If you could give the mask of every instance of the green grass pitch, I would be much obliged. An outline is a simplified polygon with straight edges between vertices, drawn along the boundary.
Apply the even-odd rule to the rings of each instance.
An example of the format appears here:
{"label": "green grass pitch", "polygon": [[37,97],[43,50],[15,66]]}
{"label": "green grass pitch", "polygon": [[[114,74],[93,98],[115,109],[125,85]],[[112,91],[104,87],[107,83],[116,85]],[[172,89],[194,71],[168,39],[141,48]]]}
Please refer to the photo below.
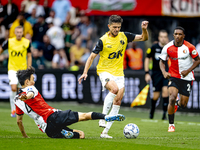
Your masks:
{"label": "green grass pitch", "polygon": [[[191,149],[200,149],[200,114],[189,115],[183,113],[177,112],[175,118],[176,131],[173,133],[167,133],[168,121],[161,121],[162,113],[161,111],[156,111],[154,120],[148,119],[148,110],[136,108],[129,108],[121,107],[120,113],[125,115],[126,117],[125,121],[121,122],[114,122],[109,132],[109,135],[113,136],[113,139],[100,139],[100,134],[103,129],[98,126],[98,120],[81,122],[69,126],[70,128],[77,129],[81,130],[85,132],[85,139],[53,139],[49,138],[43,133],[39,130],[32,119],[25,115],[23,119],[25,130],[30,138],[28,139],[24,139],[21,134],[19,130],[16,122],[16,118],[10,118],[10,107],[9,103],[1,102],[0,105],[0,150],[69,150],[76,150],[80,149],[87,150],[136,150],[134,149],[143,150],[176,150],[180,149],[184,150]],[[56,108],[64,110],[70,109],[74,111],[85,112],[93,111],[100,112],[102,111],[102,106],[98,105],[82,104],[66,102],[58,103],[49,102],[50,105]],[[140,133],[137,139],[126,139],[123,134],[123,130],[124,126],[129,123],[133,123],[137,124],[140,130]]]}

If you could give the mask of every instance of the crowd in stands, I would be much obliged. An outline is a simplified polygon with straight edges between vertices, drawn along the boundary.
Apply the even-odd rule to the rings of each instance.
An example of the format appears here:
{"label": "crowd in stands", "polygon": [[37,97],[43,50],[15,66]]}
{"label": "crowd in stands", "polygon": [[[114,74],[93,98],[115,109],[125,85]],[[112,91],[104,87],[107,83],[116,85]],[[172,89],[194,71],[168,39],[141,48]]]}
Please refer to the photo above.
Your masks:
{"label": "crowd in stands", "polygon": [[[40,4],[38,0],[23,0],[21,3],[21,7],[19,8],[11,1],[13,0],[8,0],[7,4],[3,6],[0,3],[0,46],[6,40],[15,36],[14,32],[16,27],[20,25],[24,27],[24,37],[30,40],[32,44],[32,48],[31,49],[32,53],[33,67],[37,69],[51,68],[56,69],[61,69],[78,70],[81,68],[83,68],[93,48],[97,41],[100,36],[97,36],[97,32],[95,23],[91,21],[91,18],[84,13],[86,12],[77,7],[72,7],[70,0],[55,0],[50,9],[48,6],[48,0],[44,0],[44,4]],[[124,63],[124,69],[139,70],[143,70],[143,63],[146,50],[140,48],[134,43],[130,43],[127,48],[125,52]],[[2,55],[0,55],[0,67],[7,67],[8,57],[8,52],[4,51]],[[200,53],[200,44],[198,44],[197,49]]]}
{"label": "crowd in stands", "polygon": [[[43,5],[39,5],[39,0],[23,0],[21,4],[21,8],[19,8],[11,1],[13,0],[8,0],[8,2],[5,6],[0,6],[0,46],[6,40],[15,36],[14,32],[16,27],[20,25],[24,27],[24,37],[30,40],[32,44],[31,53],[32,51],[32,64],[34,68],[39,69],[49,68],[62,69],[77,70],[81,67],[84,67],[84,65],[91,52],[92,48],[96,42],[93,37],[95,31],[95,24],[91,22],[89,16],[85,15],[85,11],[72,7],[70,0],[55,0],[53,3],[51,8],[47,7],[48,5],[48,0],[45,0]],[[5,50],[1,56],[0,54],[0,67],[7,67],[8,54]]]}

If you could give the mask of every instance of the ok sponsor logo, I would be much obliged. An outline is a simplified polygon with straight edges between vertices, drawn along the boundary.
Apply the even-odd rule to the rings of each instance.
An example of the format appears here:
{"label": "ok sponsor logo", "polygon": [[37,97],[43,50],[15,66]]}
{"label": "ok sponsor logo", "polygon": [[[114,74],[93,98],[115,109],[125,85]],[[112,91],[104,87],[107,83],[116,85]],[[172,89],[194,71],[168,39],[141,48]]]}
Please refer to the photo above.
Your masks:
{"label": "ok sponsor logo", "polygon": [[17,57],[15,56],[19,57],[21,57],[19,56],[23,57],[23,52],[25,51],[14,51],[14,49],[11,53],[12,58],[13,57]]}
{"label": "ok sponsor logo", "polygon": [[122,54],[123,50],[124,49],[117,51],[119,52],[114,52],[109,54],[108,59],[113,59],[117,58],[117,59],[124,54]]}

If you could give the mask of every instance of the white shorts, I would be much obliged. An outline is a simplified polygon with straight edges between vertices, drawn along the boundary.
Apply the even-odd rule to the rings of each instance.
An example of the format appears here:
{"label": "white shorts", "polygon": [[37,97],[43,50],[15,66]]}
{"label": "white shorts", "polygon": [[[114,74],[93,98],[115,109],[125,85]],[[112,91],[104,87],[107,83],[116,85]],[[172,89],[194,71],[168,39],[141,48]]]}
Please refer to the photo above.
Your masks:
{"label": "white shorts", "polygon": [[11,85],[14,84],[18,84],[17,71],[11,70],[9,70],[8,73],[9,84]]}
{"label": "white shorts", "polygon": [[114,76],[107,72],[102,72],[104,73],[100,73],[99,76],[100,80],[102,84],[102,91],[104,91],[106,89],[105,86],[107,82],[112,80],[115,81],[119,89],[123,88],[124,86],[124,76]]}

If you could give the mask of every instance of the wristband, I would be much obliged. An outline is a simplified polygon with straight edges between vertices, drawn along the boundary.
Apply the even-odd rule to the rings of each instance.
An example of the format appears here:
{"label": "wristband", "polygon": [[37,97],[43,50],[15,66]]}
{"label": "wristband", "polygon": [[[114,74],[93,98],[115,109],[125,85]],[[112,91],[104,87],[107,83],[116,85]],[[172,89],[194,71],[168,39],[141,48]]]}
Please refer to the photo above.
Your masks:
{"label": "wristband", "polygon": [[149,71],[145,71],[145,75],[150,73],[149,72]]}

